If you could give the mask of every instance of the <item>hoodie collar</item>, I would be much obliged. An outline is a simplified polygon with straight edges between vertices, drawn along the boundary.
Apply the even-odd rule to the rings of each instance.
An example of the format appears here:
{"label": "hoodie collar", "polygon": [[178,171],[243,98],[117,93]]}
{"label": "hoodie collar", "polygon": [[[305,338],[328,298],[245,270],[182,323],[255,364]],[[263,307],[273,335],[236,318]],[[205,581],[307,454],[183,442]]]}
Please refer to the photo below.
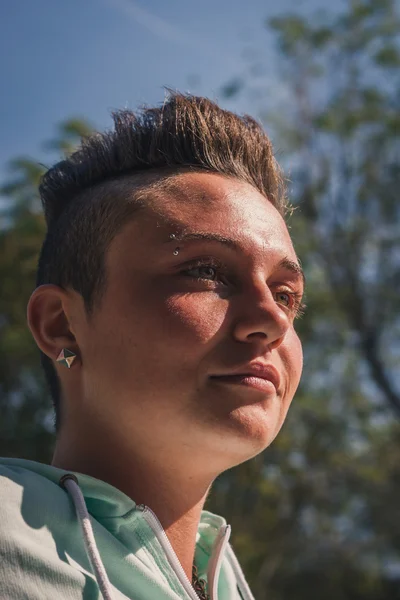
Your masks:
{"label": "hoodie collar", "polygon": [[[66,470],[50,465],[30,460],[15,458],[1,458],[1,463],[23,468],[35,472],[58,485],[61,477],[68,473],[73,473],[77,478],[87,506],[89,513],[99,521],[110,522],[109,519],[116,519],[125,517],[128,513],[136,508],[136,503],[123,492],[107,482],[79,472]],[[227,524],[225,518],[202,509],[196,540],[206,554],[211,555],[211,549],[221,527]]]}

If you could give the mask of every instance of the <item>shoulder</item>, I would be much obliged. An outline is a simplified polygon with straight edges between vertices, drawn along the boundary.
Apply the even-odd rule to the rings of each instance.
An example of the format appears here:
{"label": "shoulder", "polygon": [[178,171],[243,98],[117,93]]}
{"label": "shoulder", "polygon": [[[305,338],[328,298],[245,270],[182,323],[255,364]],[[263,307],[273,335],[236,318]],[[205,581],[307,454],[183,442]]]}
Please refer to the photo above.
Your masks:
{"label": "shoulder", "polygon": [[[18,515],[33,528],[41,527],[41,515],[49,517],[54,513],[66,512],[72,514],[71,505],[65,491],[54,482],[40,474],[25,467],[13,464],[0,464],[0,533],[3,528],[4,523],[9,523],[9,517],[19,520]],[[14,520],[14,528],[16,524]]]}
{"label": "shoulder", "polygon": [[28,539],[33,540],[40,544],[50,535],[54,537],[66,524],[75,522],[75,512],[67,494],[56,482],[51,480],[39,473],[17,464],[7,464],[3,461],[0,465],[0,540],[18,540],[22,543],[26,543]]}
{"label": "shoulder", "polygon": [[30,598],[39,600],[67,595],[72,598],[79,597],[78,593],[82,588],[84,576],[67,564],[62,552],[68,537],[77,526],[73,508],[65,491],[54,482],[40,474],[20,466],[3,464],[0,467],[0,597],[20,599]]}

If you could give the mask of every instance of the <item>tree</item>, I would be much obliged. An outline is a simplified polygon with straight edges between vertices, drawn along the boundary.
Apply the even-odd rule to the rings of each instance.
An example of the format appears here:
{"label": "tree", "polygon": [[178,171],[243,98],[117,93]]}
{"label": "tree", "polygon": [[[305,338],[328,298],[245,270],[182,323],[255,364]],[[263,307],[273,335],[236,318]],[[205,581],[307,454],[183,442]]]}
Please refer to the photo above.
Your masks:
{"label": "tree", "polygon": [[[284,150],[284,164],[291,173],[291,197],[297,208],[290,222],[291,234],[307,275],[307,313],[297,326],[305,354],[304,374],[284,428],[272,446],[256,459],[220,476],[209,502],[233,524],[232,543],[236,545],[257,597],[271,600],[313,598],[383,599],[400,597],[399,509],[400,424],[393,418],[400,415],[399,387],[396,372],[399,362],[399,204],[396,199],[400,176],[399,161],[399,39],[400,25],[395,3],[390,0],[356,0],[341,12],[303,17],[294,13],[274,19],[268,24],[276,34],[281,82],[287,88],[287,102],[259,112],[269,132],[274,131],[275,145]],[[248,79],[238,78],[224,88],[230,98],[253,87],[252,69]],[[273,84],[266,82],[270,97]]]}
{"label": "tree", "polygon": [[[46,227],[38,193],[40,179],[45,170],[44,166],[27,157],[20,157],[9,162],[10,178],[0,192],[9,201],[1,213],[0,246],[0,276],[2,292],[0,296],[0,408],[2,417],[0,424],[0,456],[18,456],[46,462],[50,461],[54,439],[51,402],[40,366],[38,350],[26,323],[26,308],[28,300],[35,286],[35,277],[39,251],[46,232]],[[90,132],[91,127],[85,120],[71,119],[60,124],[55,139],[45,145],[47,149],[69,154],[80,138]]]}

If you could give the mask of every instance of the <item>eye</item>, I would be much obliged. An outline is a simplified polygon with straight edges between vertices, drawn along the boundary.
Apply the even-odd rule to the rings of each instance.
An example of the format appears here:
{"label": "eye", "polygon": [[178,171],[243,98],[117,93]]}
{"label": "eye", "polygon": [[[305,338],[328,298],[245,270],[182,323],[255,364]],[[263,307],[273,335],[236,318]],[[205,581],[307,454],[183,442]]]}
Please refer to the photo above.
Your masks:
{"label": "eye", "polygon": [[284,298],[286,295],[287,299],[288,305],[290,307],[291,300],[291,296],[292,294],[288,292],[278,292],[277,295],[281,297],[283,296]]}
{"label": "eye", "polygon": [[188,265],[185,270],[181,271],[182,274],[196,280],[200,280],[212,282],[216,282],[221,283],[224,278],[223,277],[224,269],[223,265],[219,263],[215,260],[208,259],[206,260],[198,260]]}
{"label": "eye", "polygon": [[189,272],[193,273],[193,272],[198,274],[196,275],[195,273],[194,277],[200,279],[205,279],[214,280],[217,275],[217,271],[215,267],[208,265],[204,265],[202,266],[194,267],[190,269],[187,270],[186,273],[190,273]]}
{"label": "eye", "polygon": [[297,319],[304,315],[307,305],[301,302],[302,298],[302,294],[298,292],[281,291],[276,293],[279,296],[288,297],[289,308],[294,314],[294,318]]}

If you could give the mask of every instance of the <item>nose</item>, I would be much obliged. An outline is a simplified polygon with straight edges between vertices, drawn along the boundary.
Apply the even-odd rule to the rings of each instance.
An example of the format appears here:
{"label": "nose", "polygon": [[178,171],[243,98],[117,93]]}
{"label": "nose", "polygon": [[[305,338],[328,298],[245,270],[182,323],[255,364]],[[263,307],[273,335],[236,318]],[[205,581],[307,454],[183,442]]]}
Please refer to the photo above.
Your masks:
{"label": "nose", "polygon": [[262,283],[247,289],[241,296],[234,328],[234,336],[237,341],[249,343],[259,343],[263,344],[271,349],[278,347],[282,342],[286,333],[290,326],[290,319],[283,306],[277,303],[272,292],[266,283]]}

